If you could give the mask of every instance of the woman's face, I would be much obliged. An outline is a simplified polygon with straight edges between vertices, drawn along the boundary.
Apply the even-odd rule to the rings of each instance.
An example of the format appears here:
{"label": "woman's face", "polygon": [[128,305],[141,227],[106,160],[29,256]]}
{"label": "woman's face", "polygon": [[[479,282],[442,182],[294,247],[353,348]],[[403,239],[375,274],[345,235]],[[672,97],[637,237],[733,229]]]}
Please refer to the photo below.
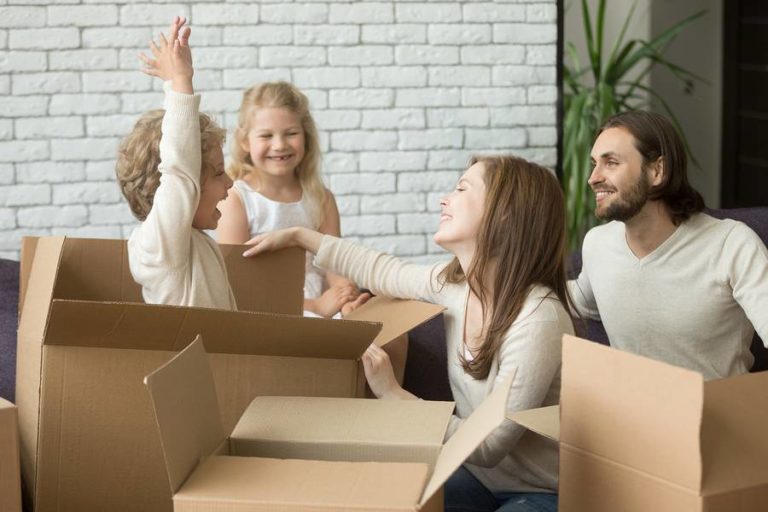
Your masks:
{"label": "woman's face", "polygon": [[441,200],[441,213],[439,227],[434,236],[434,241],[443,248],[455,253],[462,247],[474,249],[485,208],[486,190],[484,164],[477,162],[467,169],[458,181],[455,189]]}

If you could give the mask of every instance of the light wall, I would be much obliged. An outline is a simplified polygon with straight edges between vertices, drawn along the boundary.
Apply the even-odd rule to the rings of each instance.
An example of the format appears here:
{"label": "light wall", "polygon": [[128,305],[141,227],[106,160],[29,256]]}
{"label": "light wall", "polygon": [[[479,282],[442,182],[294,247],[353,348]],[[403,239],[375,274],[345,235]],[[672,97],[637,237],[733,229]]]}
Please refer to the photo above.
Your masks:
{"label": "light wall", "polygon": [[257,2],[108,3],[97,0],[23,0],[24,5],[0,1],[0,256],[15,258],[22,235],[59,235],[125,238],[136,225],[114,181],[114,157],[120,139],[128,132],[141,112],[161,106],[160,84],[138,72],[137,53],[177,14],[191,18],[196,89],[202,93],[202,111],[211,112],[229,128],[233,125],[243,89],[264,80],[291,80],[308,93],[322,135],[325,180],[340,204],[343,234],[375,247],[420,260],[443,257],[430,238],[437,224],[440,196],[451,188],[473,152],[514,152],[552,167],[556,164],[556,73],[557,3],[553,0],[412,2],[408,1],[351,2],[334,0]]}
{"label": "light wall", "polygon": [[[634,3],[635,12],[624,40],[635,38],[649,40],[662,33],[673,24],[701,10],[707,10],[706,15],[685,28],[664,53],[669,60],[695,73],[706,81],[694,83],[692,88],[685,86],[668,71],[660,66],[656,67],[644,81],[669,104],[680,123],[699,166],[689,163],[689,178],[694,187],[702,193],[708,206],[717,207],[720,203],[720,186],[722,83],[722,2],[718,0],[608,0],[605,25],[605,52],[609,51]],[[566,0],[565,40],[575,43],[582,66],[587,64],[586,47],[581,12],[581,0]],[[645,94],[645,101],[650,101],[652,109],[661,113],[666,113],[660,102]],[[588,0],[594,19],[598,0]]]}

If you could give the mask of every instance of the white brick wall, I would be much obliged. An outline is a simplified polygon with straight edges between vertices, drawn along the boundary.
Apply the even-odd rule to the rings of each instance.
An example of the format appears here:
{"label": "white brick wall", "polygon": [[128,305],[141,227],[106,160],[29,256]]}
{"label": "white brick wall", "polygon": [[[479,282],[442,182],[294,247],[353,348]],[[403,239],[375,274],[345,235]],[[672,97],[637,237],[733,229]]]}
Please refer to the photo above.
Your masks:
{"label": "white brick wall", "polygon": [[91,237],[126,237],[136,224],[114,181],[114,157],[117,146],[141,112],[161,106],[160,84],[138,72],[138,54],[175,14],[191,17],[196,88],[202,93],[202,107],[230,129],[234,123],[243,89],[261,81],[289,79],[304,89],[311,100],[324,151],[324,178],[338,200],[344,234],[369,245],[420,261],[446,257],[430,238],[436,226],[439,197],[451,188],[473,152],[514,152],[552,167],[556,164],[556,0],[388,1],[312,0],[213,1],[113,2],[98,0],[0,0],[0,257],[18,258],[19,241],[23,235],[62,234]]}

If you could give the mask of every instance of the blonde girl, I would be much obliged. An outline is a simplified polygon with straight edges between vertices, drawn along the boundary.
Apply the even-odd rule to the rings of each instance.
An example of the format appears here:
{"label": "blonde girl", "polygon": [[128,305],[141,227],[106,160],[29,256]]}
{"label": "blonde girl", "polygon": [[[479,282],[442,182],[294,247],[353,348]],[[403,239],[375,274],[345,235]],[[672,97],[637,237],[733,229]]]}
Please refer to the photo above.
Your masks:
{"label": "blonde girl", "polygon": [[[316,263],[348,277],[381,295],[425,300],[444,305],[449,379],[457,409],[446,434],[450,436],[496,386],[516,370],[507,409],[513,411],[559,403],[562,334],[573,333],[565,282],[565,205],[560,185],[552,173],[537,165],[509,155],[475,158],[452,191],[441,200],[440,224],[433,240],[454,255],[452,262],[423,267],[340,239],[301,228],[292,228],[255,237],[245,255],[297,245],[317,254]],[[558,445],[508,420],[495,430],[445,484],[445,509],[451,511],[553,512],[557,509]],[[383,399],[416,399],[396,382],[388,355],[373,343],[362,357],[367,381],[376,396]]]}
{"label": "blonde girl", "polygon": [[[323,185],[320,175],[320,152],[317,130],[309,109],[309,102],[306,96],[292,84],[286,82],[263,83],[244,92],[232,148],[232,161],[227,172],[234,181],[234,185],[220,209],[222,214],[217,230],[218,243],[242,244],[259,233],[290,227],[305,227],[322,233],[340,236],[340,223],[338,209],[333,194]],[[365,300],[351,282],[332,274],[325,275],[330,286],[326,289],[323,274],[307,257],[304,310],[322,316],[331,317],[345,306],[351,307],[355,299]]]}

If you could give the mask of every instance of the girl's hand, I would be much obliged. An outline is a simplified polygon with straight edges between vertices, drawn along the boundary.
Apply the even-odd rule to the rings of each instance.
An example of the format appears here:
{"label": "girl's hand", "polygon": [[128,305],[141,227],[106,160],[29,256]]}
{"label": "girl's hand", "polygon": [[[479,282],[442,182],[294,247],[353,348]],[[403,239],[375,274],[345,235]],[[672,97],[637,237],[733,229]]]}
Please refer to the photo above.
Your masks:
{"label": "girl's hand", "polygon": [[369,386],[376,397],[384,399],[397,399],[404,398],[403,394],[408,393],[401,388],[396,379],[389,356],[384,350],[373,343],[368,348],[362,357],[365,375]]}
{"label": "girl's hand", "polygon": [[243,253],[243,257],[251,257],[265,252],[269,252],[278,250],[296,245],[295,236],[296,227],[283,229],[260,234],[247,241],[246,244],[252,246]]}
{"label": "girl's hand", "polygon": [[177,92],[192,93],[192,83],[193,69],[191,53],[188,43],[191,32],[190,28],[185,26],[186,18],[182,17],[175,17],[169,29],[169,36],[168,40],[161,32],[159,43],[150,40],[150,49],[153,55],[154,59],[147,57],[144,53],[138,54],[145,66],[142,71],[151,76],[160,77],[163,81],[172,80],[174,88]]}
{"label": "girl's hand", "polygon": [[370,293],[366,292],[358,295],[356,299],[347,302],[342,306],[340,311],[342,316],[342,318],[346,316],[368,301],[372,296]]}
{"label": "girl's hand", "polygon": [[327,290],[320,296],[314,302],[312,311],[315,313],[327,318],[333,317],[336,313],[340,311],[344,305],[353,301],[359,296],[359,291],[354,286],[346,286],[342,287],[332,287]]}

